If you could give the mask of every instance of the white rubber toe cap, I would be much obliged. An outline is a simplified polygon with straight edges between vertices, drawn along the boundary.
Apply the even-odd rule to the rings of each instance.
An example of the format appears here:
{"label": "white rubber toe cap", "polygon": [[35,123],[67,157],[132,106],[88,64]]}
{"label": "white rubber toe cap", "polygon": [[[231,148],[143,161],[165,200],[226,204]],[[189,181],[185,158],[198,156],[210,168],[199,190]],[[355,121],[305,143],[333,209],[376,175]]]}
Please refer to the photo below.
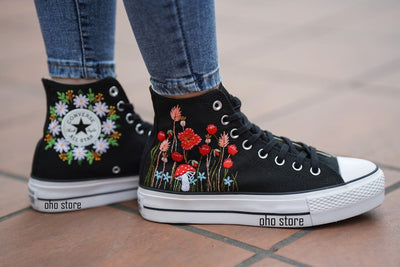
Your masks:
{"label": "white rubber toe cap", "polygon": [[377,167],[375,164],[369,161],[361,159],[355,158],[341,157],[337,157],[340,173],[344,181],[345,182],[349,182],[356,179],[360,178],[373,172]]}

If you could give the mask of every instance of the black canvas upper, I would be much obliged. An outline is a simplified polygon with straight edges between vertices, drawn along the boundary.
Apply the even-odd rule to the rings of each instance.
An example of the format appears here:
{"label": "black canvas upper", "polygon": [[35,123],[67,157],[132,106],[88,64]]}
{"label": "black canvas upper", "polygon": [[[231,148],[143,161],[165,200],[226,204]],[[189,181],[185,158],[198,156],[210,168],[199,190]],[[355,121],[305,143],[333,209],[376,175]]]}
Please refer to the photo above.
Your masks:
{"label": "black canvas upper", "polygon": [[[300,192],[335,186],[343,183],[338,167],[337,158],[317,151],[313,148],[304,144],[293,145],[289,139],[282,137],[277,139],[269,133],[250,123],[240,111],[240,101],[228,93],[222,85],[218,89],[212,90],[200,96],[186,99],[174,99],[161,96],[150,89],[155,113],[154,128],[145,148],[142,161],[141,176],[141,186],[150,189],[172,192],[187,192],[191,193],[208,192],[275,193]],[[267,150],[269,155],[264,159],[260,158],[259,153],[264,156]],[[175,175],[179,166],[179,171],[185,170],[182,175]],[[299,169],[301,160],[301,171],[293,170],[292,164]],[[174,122],[174,115],[179,115],[180,120]],[[312,175],[310,168],[315,174],[320,170],[320,175]],[[281,167],[277,163],[283,163],[283,159],[285,163]],[[188,140],[186,145],[181,140]],[[185,157],[180,161],[181,157],[177,153]],[[177,156],[173,158],[173,151]],[[237,133],[239,137],[233,138]]]}
{"label": "black canvas upper", "polygon": [[[43,79],[47,100],[47,111],[43,136],[37,145],[32,166],[32,177],[42,180],[53,181],[71,181],[130,176],[138,174],[139,170],[139,162],[151,125],[143,121],[134,111],[132,106],[118,81],[112,78],[107,78],[96,82],[83,85],[66,85],[49,80]],[[79,146],[70,144],[63,151],[56,143],[66,139],[66,133],[70,131],[71,136],[78,135],[82,137],[89,136],[94,132],[98,131],[99,125],[99,120],[101,132],[98,137],[96,133],[83,147],[85,157],[74,157],[73,149]],[[82,104],[81,109],[88,110],[92,113],[84,111],[76,116],[87,116],[79,120],[68,113],[79,108],[74,104],[81,95]],[[67,119],[72,120],[70,124],[66,123],[66,131],[49,130],[49,125],[54,121],[59,121],[55,124],[61,125]],[[107,144],[109,148],[96,152],[95,145],[96,140]],[[65,115],[60,111],[56,112],[55,107],[67,107],[68,111]],[[109,129],[103,129],[103,123],[108,123],[113,127]],[[91,125],[89,118],[96,122]],[[106,112],[100,112],[102,107]],[[97,116],[98,120],[93,117]]]}

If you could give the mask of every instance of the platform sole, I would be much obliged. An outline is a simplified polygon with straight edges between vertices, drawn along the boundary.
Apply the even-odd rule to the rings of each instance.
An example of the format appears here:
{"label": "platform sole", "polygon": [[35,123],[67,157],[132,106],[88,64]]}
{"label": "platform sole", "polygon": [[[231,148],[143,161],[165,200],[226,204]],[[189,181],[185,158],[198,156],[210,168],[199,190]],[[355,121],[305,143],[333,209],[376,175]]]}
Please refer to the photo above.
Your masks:
{"label": "platform sole", "polygon": [[30,178],[28,183],[29,193],[32,208],[39,211],[51,213],[73,211],[111,204],[114,203],[136,199],[139,179],[136,175],[132,177],[113,178],[107,179],[101,179],[90,181],[68,182],[49,182],[36,179]]}
{"label": "platform sole", "polygon": [[140,187],[138,191],[138,199],[140,211],[143,218],[152,221],[166,223],[215,224],[234,224],[267,227],[277,227],[296,228],[307,227],[335,222],[359,215],[373,209],[381,204],[384,200],[385,178],[382,170],[378,169],[375,172],[364,178],[336,187],[303,193],[289,194],[213,194],[201,193],[203,194],[167,193]]}

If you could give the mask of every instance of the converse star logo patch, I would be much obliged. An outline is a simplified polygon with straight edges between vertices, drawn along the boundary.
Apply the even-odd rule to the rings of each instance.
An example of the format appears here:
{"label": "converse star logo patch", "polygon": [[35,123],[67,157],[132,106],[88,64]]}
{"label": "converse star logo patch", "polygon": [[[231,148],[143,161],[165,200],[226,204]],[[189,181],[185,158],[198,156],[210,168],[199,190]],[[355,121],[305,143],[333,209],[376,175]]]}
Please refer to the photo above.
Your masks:
{"label": "converse star logo patch", "polygon": [[75,109],[66,114],[66,115],[63,119],[61,125],[61,130],[64,137],[67,141],[76,146],[86,146],[94,143],[94,142],[99,136],[101,132],[101,124],[100,120],[95,113],[89,110],[85,109]]}
{"label": "converse star logo patch", "polygon": [[65,92],[57,92],[58,98],[54,104],[49,106],[49,121],[44,139],[45,143],[45,150],[53,149],[58,155],[59,159],[71,165],[75,160],[80,166],[84,162],[91,164],[96,161],[100,161],[103,154],[107,152],[112,147],[117,147],[122,134],[119,131],[119,124],[120,116],[118,115],[116,106],[108,105],[102,93],[95,94],[90,88],[87,92],[80,90],[69,90]]}

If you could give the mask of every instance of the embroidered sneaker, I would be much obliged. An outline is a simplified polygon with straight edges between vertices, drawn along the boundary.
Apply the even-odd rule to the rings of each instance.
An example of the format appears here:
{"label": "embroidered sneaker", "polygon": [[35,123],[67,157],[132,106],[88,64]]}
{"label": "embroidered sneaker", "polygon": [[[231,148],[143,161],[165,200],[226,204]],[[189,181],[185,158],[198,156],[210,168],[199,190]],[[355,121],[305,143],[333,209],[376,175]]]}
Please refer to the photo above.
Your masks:
{"label": "embroidered sneaker", "polygon": [[32,208],[44,212],[60,212],[78,210],[132,199],[136,198],[138,183],[139,163],[146,140],[150,131],[151,125],[143,121],[134,111],[133,106],[128,100],[120,84],[114,78],[107,78],[96,82],[83,85],[67,85],[44,79],[43,82],[47,97],[47,103],[48,107],[43,137],[38,143],[34,156],[31,177],[28,185]]}
{"label": "embroidered sneaker", "polygon": [[151,91],[155,113],[154,129],[147,143],[142,161],[140,185],[138,192],[138,198],[141,215],[146,219],[157,222],[174,223],[238,224],[268,227],[304,227],[329,223],[355,216],[375,208],[384,201],[384,173],[372,162],[360,159],[332,156],[300,142],[294,142],[284,137],[277,137],[249,122],[246,117],[240,110],[241,103],[238,98],[231,96],[222,85],[218,89],[210,91],[198,97],[178,100],[161,96]]}

